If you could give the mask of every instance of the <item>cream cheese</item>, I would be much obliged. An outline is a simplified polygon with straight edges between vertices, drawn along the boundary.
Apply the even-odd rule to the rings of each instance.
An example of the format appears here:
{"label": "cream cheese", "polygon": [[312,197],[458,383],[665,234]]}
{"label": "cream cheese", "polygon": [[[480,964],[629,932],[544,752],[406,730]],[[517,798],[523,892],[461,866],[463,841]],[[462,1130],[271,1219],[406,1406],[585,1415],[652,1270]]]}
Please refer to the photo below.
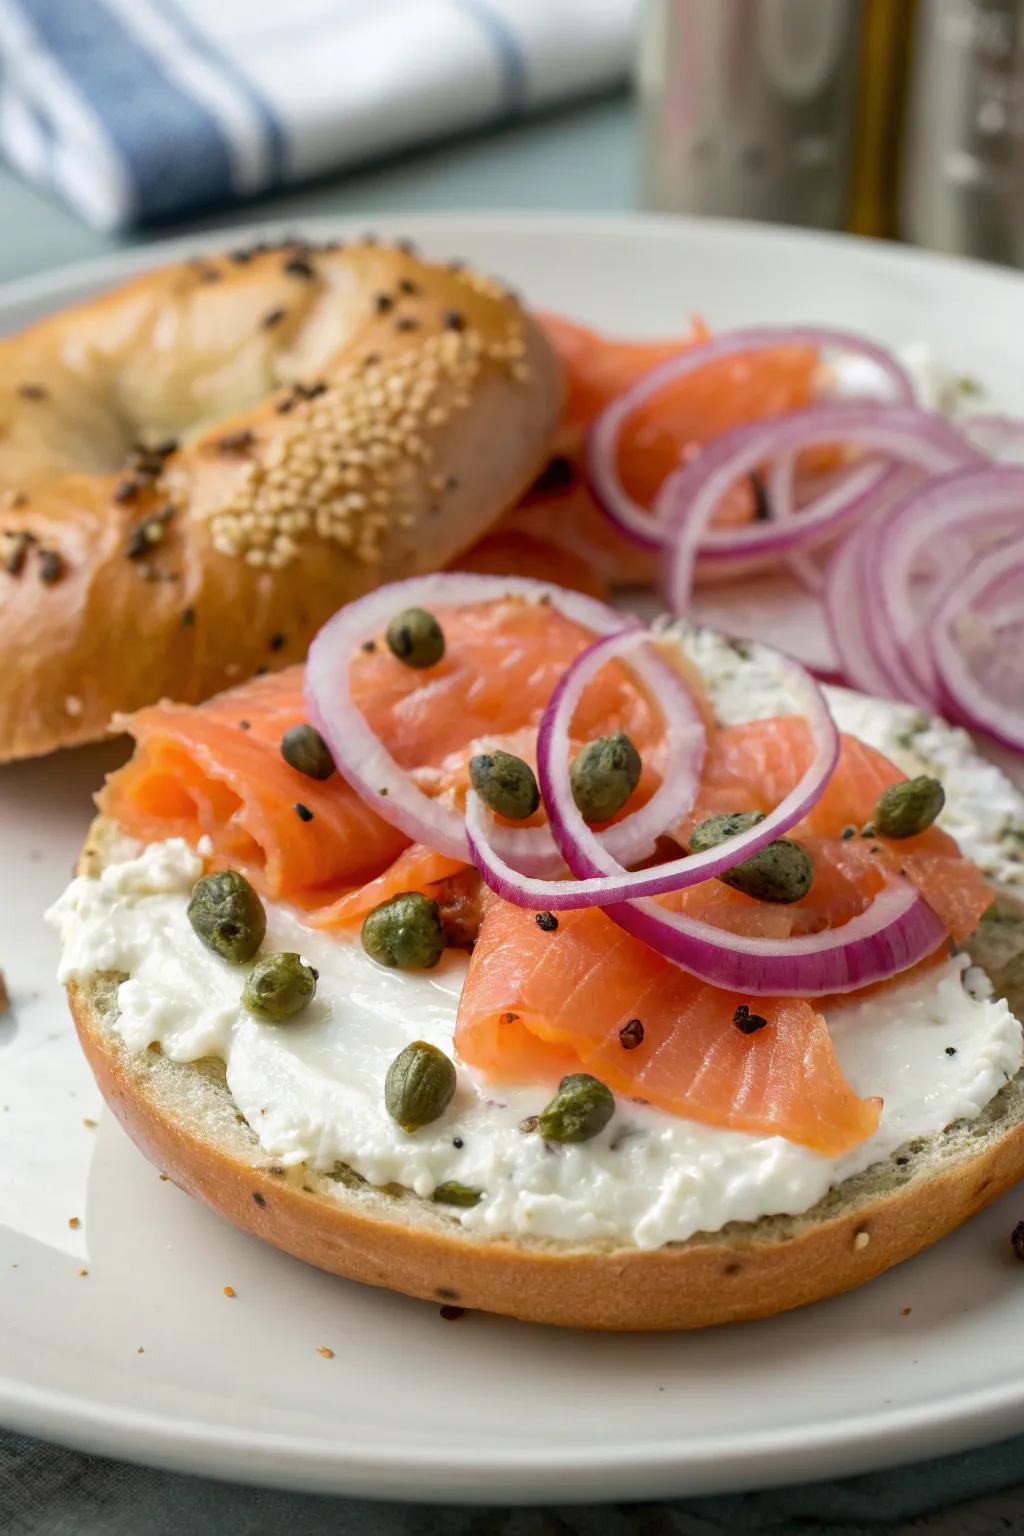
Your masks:
{"label": "cream cheese", "polygon": [[[258,1022],[240,1006],[242,972],[207,951],[186,919],[187,894],[202,868],[201,858],[180,839],[126,852],[97,878],[77,878],[48,915],[63,936],[62,980],[83,979],[102,971],[124,971],[117,1028],[129,1049],[140,1052],[155,1043],[175,1062],[215,1055],[225,1060],[229,1089],[272,1163],[328,1169],[342,1160],[373,1184],[398,1183],[427,1198],[440,1181],[452,1179],[487,1192],[479,1205],[451,1216],[481,1235],[632,1244],[648,1249],[737,1221],[807,1210],[833,1185],[890,1155],[902,1144],[978,1114],[1022,1063],[1021,1026],[965,956],[949,957],[937,972],[829,1009],[827,1016],[841,1066],[858,1094],[884,1097],[881,1125],[872,1138],[841,1158],[829,1159],[785,1140],[710,1127],[621,1100],[608,1129],[586,1145],[552,1148],[517,1127],[549,1097],[550,1085],[496,1089],[460,1063],[458,1092],[442,1119],[408,1137],[385,1114],[382,1086],[388,1063],[410,1039],[423,1038],[450,1052],[466,959],[453,951],[429,974],[396,973],[375,965],[355,940],[314,932],[289,908],[268,903],[267,949],[297,949],[320,973],[317,998],[299,1020],[279,1027]],[[976,757],[967,736],[895,706],[832,689],[829,696],[839,724],[879,746],[910,772],[936,771],[948,786],[945,822],[981,866],[996,877],[1020,880],[1019,846],[1005,831],[1006,819],[1021,821],[1021,797],[996,769]],[[787,708],[783,681],[764,651],[742,656],[705,632],[683,631],[681,639],[706,676],[721,719],[750,719],[752,697],[763,715]]]}

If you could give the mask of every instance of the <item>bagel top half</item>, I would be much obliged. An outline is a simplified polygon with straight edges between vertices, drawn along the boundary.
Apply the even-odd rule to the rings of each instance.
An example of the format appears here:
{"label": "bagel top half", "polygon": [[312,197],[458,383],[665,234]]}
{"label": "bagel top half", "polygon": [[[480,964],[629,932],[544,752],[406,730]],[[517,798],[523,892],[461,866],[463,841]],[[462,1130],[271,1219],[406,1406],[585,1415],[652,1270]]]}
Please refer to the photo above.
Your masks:
{"label": "bagel top half", "polygon": [[193,703],[258,670],[300,659],[317,628],[338,606],[384,582],[443,566],[476,539],[542,468],[558,426],[563,388],[559,362],[538,328],[508,289],[461,266],[427,264],[410,246],[364,242],[260,246],[159,268],[0,342],[0,762],[101,737],[113,716],[167,695]]}

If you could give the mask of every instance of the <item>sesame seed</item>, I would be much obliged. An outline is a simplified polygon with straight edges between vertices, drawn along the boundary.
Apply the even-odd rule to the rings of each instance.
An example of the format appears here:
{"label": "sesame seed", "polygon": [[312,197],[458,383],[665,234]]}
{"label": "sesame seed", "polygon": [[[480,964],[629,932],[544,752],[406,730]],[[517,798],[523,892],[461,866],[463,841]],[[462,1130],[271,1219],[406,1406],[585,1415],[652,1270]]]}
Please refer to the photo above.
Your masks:
{"label": "sesame seed", "polygon": [[66,714],[73,718],[81,717],[84,711],[84,705],[82,699],[74,695],[68,695],[64,701],[64,709]]}
{"label": "sesame seed", "polygon": [[853,1244],[855,1251],[862,1251],[869,1246],[870,1240],[870,1234],[864,1230],[860,1230],[855,1235]]}

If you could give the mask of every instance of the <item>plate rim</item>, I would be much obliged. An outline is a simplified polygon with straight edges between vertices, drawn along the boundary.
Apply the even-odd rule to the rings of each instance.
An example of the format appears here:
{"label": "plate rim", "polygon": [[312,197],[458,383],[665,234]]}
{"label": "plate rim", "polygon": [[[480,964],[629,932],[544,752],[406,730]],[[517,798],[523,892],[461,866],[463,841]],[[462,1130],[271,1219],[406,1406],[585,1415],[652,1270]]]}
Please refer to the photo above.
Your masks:
{"label": "plate rim", "polygon": [[[613,1499],[680,1497],[784,1484],[815,1476],[846,1475],[963,1450],[1024,1429],[1024,1381],[999,1383],[908,1407],[889,1407],[810,1425],[747,1434],[735,1445],[722,1436],[696,1441],[668,1436],[610,1461],[607,1449],[504,1451],[496,1447],[441,1459],[433,1448],[362,1445],[257,1431],[123,1406],[104,1405],[81,1395],[46,1389],[0,1374],[0,1422],[11,1429],[93,1453],[218,1479],[361,1497],[468,1503],[598,1502]],[[955,278],[1022,290],[1024,271],[847,234],[740,220],[640,213],[424,210],[273,218],[196,231],[88,258],[0,284],[0,316],[20,307],[65,303],[68,292],[114,282],[167,260],[259,239],[373,230],[403,232],[425,240],[506,232],[529,236],[657,237],[759,242],[802,250],[823,246],[892,271],[938,269]]]}

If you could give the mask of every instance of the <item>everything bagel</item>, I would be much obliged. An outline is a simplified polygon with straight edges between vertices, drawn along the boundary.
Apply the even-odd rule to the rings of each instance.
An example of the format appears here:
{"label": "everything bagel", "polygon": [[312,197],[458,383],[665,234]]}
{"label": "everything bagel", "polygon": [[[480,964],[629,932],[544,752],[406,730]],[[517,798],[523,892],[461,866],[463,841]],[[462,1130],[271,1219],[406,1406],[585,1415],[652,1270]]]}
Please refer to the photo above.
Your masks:
{"label": "everything bagel", "polygon": [[0,761],[28,757],[102,736],[113,715],[166,695],[195,702],[247,675],[301,658],[315,630],[335,608],[380,583],[446,565],[494,521],[543,467],[558,424],[563,385],[558,359],[515,297],[497,283],[456,265],[428,265],[406,244],[263,245],[163,267],[0,341],[0,643],[6,662],[0,693]]}

